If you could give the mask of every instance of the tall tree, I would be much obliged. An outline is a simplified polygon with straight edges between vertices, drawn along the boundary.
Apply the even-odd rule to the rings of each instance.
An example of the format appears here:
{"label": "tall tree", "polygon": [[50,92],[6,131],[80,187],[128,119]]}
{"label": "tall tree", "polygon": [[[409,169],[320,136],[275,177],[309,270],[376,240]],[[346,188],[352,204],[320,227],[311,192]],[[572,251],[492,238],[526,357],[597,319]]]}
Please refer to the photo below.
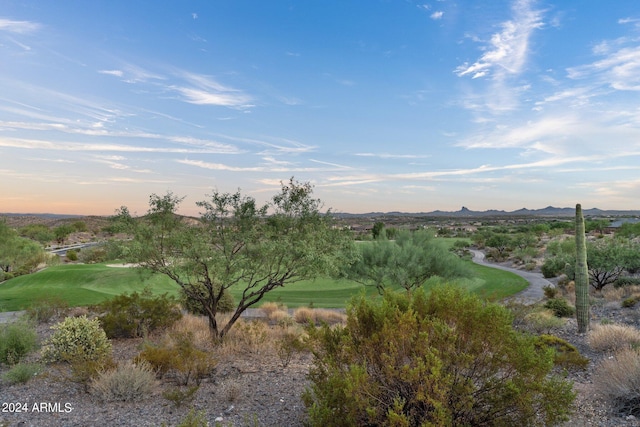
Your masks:
{"label": "tall tree", "polygon": [[[282,184],[280,193],[276,194],[269,205],[258,206],[253,198],[242,195],[239,191],[233,194],[214,192],[208,200],[196,203],[203,211],[198,221],[188,220],[176,214],[182,199],[170,193],[162,197],[154,194],[150,197],[148,214],[140,220],[133,220],[126,208],[121,208],[117,218],[134,237],[129,253],[130,259],[171,278],[180,286],[186,297],[199,304],[209,320],[210,327],[216,338],[222,339],[245,310],[260,301],[266,293],[288,284],[337,271],[341,263],[350,259],[355,253],[351,236],[332,227],[330,214],[320,212],[321,202],[313,197],[310,183],[300,183],[291,179],[288,184]],[[219,325],[216,317],[223,294],[233,287],[242,290],[237,306],[227,324]]]}
{"label": "tall tree", "polygon": [[587,262],[587,253],[585,237],[585,229],[584,218],[582,212],[581,205],[577,203],[576,208],[575,226],[576,246],[575,283],[576,307],[576,317],[579,333],[584,333],[588,330],[590,317],[589,308],[589,274]]}

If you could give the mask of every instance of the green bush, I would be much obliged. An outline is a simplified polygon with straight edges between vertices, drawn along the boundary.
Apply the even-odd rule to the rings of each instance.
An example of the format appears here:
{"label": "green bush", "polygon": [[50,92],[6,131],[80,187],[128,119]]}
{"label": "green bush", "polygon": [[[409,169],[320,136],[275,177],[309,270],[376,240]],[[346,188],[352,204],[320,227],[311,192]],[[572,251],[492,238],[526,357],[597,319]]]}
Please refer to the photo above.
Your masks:
{"label": "green bush", "polygon": [[13,365],[19,362],[24,356],[37,347],[37,334],[34,327],[29,323],[20,321],[3,325],[0,325],[0,363]]}
{"label": "green bush", "polygon": [[635,286],[640,285],[640,277],[624,276],[623,277],[619,277],[614,283],[614,287],[617,288],[631,286]]}
{"label": "green bush", "polygon": [[624,308],[630,308],[634,307],[637,303],[638,302],[638,298],[636,297],[629,297],[622,301],[621,306]]}
{"label": "green bush", "polygon": [[154,370],[149,364],[143,363],[126,363],[114,369],[102,372],[94,379],[91,385],[92,393],[100,399],[104,401],[134,401],[143,399],[149,397],[152,393],[156,385],[156,379]]}
{"label": "green bush", "polygon": [[575,312],[575,308],[569,305],[567,301],[561,298],[552,298],[547,301],[544,305],[545,308],[552,310],[555,316],[560,317],[569,317],[573,316]]}
{"label": "green bush", "polygon": [[550,299],[555,298],[558,294],[559,290],[556,287],[549,285],[543,287],[543,290],[545,297]]}
{"label": "green bush", "polygon": [[76,250],[70,250],[66,252],[66,258],[70,261],[77,261],[78,259],[78,251]]}
{"label": "green bush", "polygon": [[71,363],[84,360],[101,361],[109,359],[111,354],[112,348],[111,344],[97,319],[89,319],[85,316],[79,317],[69,317],[51,327],[55,331],[49,340],[45,344],[42,354],[44,360],[53,362],[60,361],[70,362]]}
{"label": "green bush", "polygon": [[576,347],[569,343],[565,340],[556,336],[544,334],[537,337],[537,345],[543,348],[550,348],[554,349],[555,353],[554,361],[556,365],[569,369],[573,368],[586,369],[589,363],[589,360],[580,354]]}
{"label": "green bush", "polygon": [[102,313],[99,317],[108,338],[127,338],[142,337],[155,330],[169,327],[182,317],[181,313],[175,299],[165,294],[158,296],[152,296],[149,290],[145,290],[142,294],[135,292],[129,295],[124,293],[100,304],[97,309]]}
{"label": "green bush", "polygon": [[335,426],[374,425],[412,426],[425,425],[555,425],[566,419],[575,395],[570,382],[550,374],[554,361],[554,350],[537,346],[536,338],[513,330],[511,314],[504,307],[485,302],[463,290],[452,287],[437,287],[427,296],[420,289],[412,295],[386,293],[381,303],[372,302],[363,295],[353,301],[349,307],[347,324],[343,327],[308,327],[309,344],[314,356],[314,363],[309,374],[311,385],[304,393],[303,400],[308,409],[310,426],[330,425]]}
{"label": "green bush", "polygon": [[192,408],[186,416],[176,427],[205,427],[210,426],[206,419],[206,415],[204,411],[196,411]]}
{"label": "green bush", "polygon": [[14,366],[7,372],[3,376],[4,379],[11,384],[24,383],[28,382],[32,378],[42,372],[43,368],[42,364],[35,364],[31,363],[27,364],[23,363],[19,363]]}

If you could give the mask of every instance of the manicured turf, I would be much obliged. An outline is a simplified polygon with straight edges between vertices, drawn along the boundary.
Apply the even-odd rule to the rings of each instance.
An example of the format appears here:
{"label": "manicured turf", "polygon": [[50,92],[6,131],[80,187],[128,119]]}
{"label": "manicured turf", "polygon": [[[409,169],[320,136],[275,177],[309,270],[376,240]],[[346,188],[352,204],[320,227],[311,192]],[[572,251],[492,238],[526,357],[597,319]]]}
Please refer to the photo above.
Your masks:
{"label": "manicured turf", "polygon": [[[167,292],[171,295],[178,295],[178,286],[168,278],[135,268],[116,268],[101,264],[84,265],[84,264],[54,266],[33,274],[15,278],[0,284],[0,311],[13,311],[25,309],[35,300],[42,296],[55,295],[65,299],[71,307],[95,304],[119,294],[141,291],[148,286],[156,295]],[[319,279],[294,283],[272,291],[266,295],[263,301],[279,301],[290,307],[306,306],[312,303],[314,307],[344,307],[352,295],[363,291],[363,286],[350,281],[319,278]],[[472,264],[474,278],[458,282],[474,292],[493,300],[501,299],[518,292],[527,287],[527,282],[515,274],[483,266]],[[237,301],[243,290],[239,289],[230,289]],[[375,288],[366,288],[367,295],[377,295]],[[427,286],[433,285],[438,280],[431,280]]]}

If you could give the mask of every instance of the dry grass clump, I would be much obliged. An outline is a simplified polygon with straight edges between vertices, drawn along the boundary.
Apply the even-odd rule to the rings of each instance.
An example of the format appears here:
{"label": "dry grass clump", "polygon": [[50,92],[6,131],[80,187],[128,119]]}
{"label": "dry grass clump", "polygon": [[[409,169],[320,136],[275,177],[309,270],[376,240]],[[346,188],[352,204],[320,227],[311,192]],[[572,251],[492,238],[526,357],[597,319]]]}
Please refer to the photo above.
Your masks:
{"label": "dry grass clump", "polygon": [[549,333],[553,330],[561,327],[565,324],[565,319],[557,317],[550,309],[543,309],[545,310],[536,311],[526,314],[523,321],[525,329],[529,330],[538,334],[545,333]]}
{"label": "dry grass clump", "polygon": [[265,317],[270,318],[271,315],[275,312],[279,310],[286,310],[286,308],[275,302],[264,302],[260,307],[261,310],[265,316]]}
{"label": "dry grass clump", "polygon": [[597,393],[607,398],[617,411],[626,415],[630,414],[636,416],[640,415],[640,355],[637,350],[629,349],[625,349],[616,353],[612,358],[604,359],[596,369],[593,376],[593,383]]}
{"label": "dry grass clump", "polygon": [[640,331],[632,326],[613,324],[606,324],[604,325],[595,325],[588,335],[589,346],[593,349],[599,351],[615,351],[621,349],[625,349],[640,344]]}
{"label": "dry grass clump", "polygon": [[184,336],[190,333],[192,337],[194,346],[202,350],[211,349],[214,343],[213,336],[209,327],[208,319],[203,316],[198,316],[191,314],[185,314],[183,317],[171,326],[167,335],[170,340],[172,336]]}
{"label": "dry grass clump", "polygon": [[306,324],[310,322],[314,324],[324,323],[331,324],[343,323],[346,322],[346,314],[334,310],[326,309],[314,309],[307,307],[301,307],[296,309],[293,316],[296,322],[302,324]]}
{"label": "dry grass clump", "polygon": [[99,373],[97,377],[91,382],[91,389],[93,394],[104,401],[135,401],[148,397],[154,392],[156,385],[156,375],[153,369],[148,363],[142,362],[135,364],[131,362],[127,362],[118,366],[117,368]]}
{"label": "dry grass clump", "polygon": [[219,358],[232,357],[236,354],[241,353],[263,354],[271,349],[273,340],[270,337],[271,329],[263,320],[250,320],[238,319],[220,344],[216,349],[216,353]]}

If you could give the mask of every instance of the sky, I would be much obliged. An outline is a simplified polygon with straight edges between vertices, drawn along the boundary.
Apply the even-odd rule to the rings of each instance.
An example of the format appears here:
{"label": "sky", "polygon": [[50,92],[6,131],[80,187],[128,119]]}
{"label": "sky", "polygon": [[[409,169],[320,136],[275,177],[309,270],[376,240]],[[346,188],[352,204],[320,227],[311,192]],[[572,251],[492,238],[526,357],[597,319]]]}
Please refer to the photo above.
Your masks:
{"label": "sky", "polygon": [[134,213],[145,214],[150,194],[184,196],[181,213],[198,214],[196,203],[214,192],[240,192],[265,203],[291,178],[314,185],[314,195],[335,212],[364,213],[378,211],[428,212],[435,210],[539,209],[548,206],[640,210],[640,5],[637,1],[555,0],[231,0],[134,2],[118,0],[46,1],[0,0],[0,212],[112,215],[122,205]]}

